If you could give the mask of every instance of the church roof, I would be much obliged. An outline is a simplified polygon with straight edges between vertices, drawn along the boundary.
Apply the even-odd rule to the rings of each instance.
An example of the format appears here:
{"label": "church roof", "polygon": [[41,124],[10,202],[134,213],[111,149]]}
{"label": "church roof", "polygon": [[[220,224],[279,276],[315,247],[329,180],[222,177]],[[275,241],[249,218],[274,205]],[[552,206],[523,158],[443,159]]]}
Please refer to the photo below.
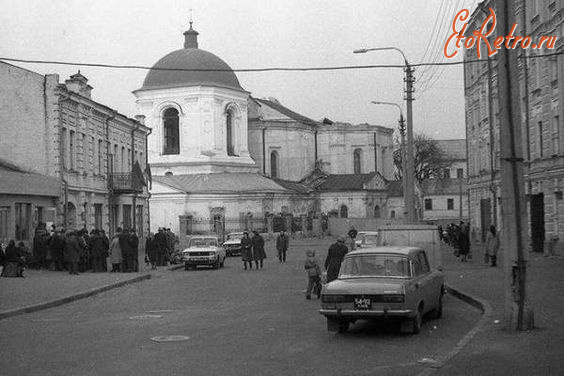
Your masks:
{"label": "church roof", "polygon": [[213,173],[211,174],[170,175],[164,176],[153,176],[153,181],[166,185],[183,192],[188,193],[253,193],[267,192],[276,193],[288,192],[288,190],[271,179],[256,173]]}
{"label": "church roof", "polygon": [[317,189],[321,191],[356,191],[370,189],[385,189],[386,181],[379,173],[372,172],[365,174],[336,174],[328,175],[322,183],[317,186]]}
{"label": "church roof", "polygon": [[260,104],[264,104],[272,108],[286,116],[296,121],[307,125],[314,126],[318,125],[318,122],[297,113],[280,104],[279,102],[264,99],[252,98]]}
{"label": "church roof", "polygon": [[184,48],[172,52],[166,55],[153,65],[146,77],[141,90],[160,89],[193,86],[210,86],[226,88],[241,91],[245,91],[241,86],[235,74],[228,64],[220,58],[212,53],[198,48],[197,37],[198,33],[190,25],[190,29],[184,33],[186,39]]}

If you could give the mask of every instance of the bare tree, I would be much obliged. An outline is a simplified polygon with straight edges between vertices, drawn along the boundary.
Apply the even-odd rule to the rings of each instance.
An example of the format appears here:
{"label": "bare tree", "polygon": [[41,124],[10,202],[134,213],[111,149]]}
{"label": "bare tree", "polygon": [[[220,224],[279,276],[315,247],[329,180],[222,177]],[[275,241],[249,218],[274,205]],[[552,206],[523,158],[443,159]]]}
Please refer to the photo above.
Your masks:
{"label": "bare tree", "polygon": [[[415,177],[420,186],[423,181],[431,178],[438,179],[442,179],[444,169],[449,168],[453,162],[440,146],[437,140],[432,139],[423,134],[416,134],[414,140],[414,146],[415,158],[414,162],[415,172]],[[394,164],[396,168],[395,177],[399,181],[403,176],[402,155],[403,155],[400,143],[393,153]]]}

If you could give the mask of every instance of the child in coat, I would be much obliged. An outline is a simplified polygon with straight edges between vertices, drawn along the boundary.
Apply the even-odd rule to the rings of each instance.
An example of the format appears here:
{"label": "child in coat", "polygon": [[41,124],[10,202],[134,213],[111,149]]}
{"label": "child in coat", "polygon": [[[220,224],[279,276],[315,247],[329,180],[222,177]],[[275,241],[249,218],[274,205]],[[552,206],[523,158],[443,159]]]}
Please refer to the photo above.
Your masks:
{"label": "child in coat", "polygon": [[315,256],[315,250],[308,250],[306,253],[307,257],[304,266],[308,276],[308,283],[306,291],[306,299],[311,299],[311,295],[312,289],[316,293],[318,298],[320,298],[322,286],[321,285],[321,269],[317,260]]}

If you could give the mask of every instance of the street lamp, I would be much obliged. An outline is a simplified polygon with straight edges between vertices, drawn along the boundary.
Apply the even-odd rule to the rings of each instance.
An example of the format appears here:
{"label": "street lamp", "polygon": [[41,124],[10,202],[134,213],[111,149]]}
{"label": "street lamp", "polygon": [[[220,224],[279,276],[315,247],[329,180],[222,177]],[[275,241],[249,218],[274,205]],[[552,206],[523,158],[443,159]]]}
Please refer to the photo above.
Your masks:
{"label": "street lamp", "polygon": [[380,48],[359,49],[352,51],[355,53],[366,53],[371,51],[394,50],[400,52],[403,58],[405,66],[404,70],[406,74],[404,81],[406,82],[406,96],[405,96],[407,111],[407,148],[406,167],[403,176],[405,187],[404,196],[407,213],[406,223],[413,223],[417,222],[417,214],[415,210],[414,189],[414,175],[415,171],[414,162],[413,127],[412,118],[413,84],[414,80],[413,75],[413,69],[410,65],[402,50],[395,47],[378,47]]}

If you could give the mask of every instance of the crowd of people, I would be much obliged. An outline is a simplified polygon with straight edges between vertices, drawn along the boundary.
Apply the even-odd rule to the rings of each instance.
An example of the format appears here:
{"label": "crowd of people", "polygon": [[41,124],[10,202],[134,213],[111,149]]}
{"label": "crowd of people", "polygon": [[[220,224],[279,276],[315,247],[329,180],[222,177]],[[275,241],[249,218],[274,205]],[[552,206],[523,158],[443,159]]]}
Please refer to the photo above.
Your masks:
{"label": "crowd of people", "polygon": [[[24,269],[30,269],[60,271],[66,271],[74,275],[88,271],[97,273],[102,272],[108,272],[108,260],[111,264],[111,272],[139,272],[139,238],[134,229],[126,229],[118,228],[110,240],[104,230],[93,229],[89,233],[86,228],[79,230],[66,230],[61,227],[52,226],[49,232],[44,223],[39,223],[35,231],[30,250],[23,242],[9,241],[4,250],[0,244],[0,266],[3,266],[1,277],[24,277]],[[147,261],[151,263],[154,270],[158,266],[167,266],[177,239],[170,229],[160,228],[158,233],[147,238],[145,250]]]}
{"label": "crowd of people", "polygon": [[461,221],[460,224],[450,223],[444,230],[442,226],[438,226],[439,238],[447,244],[454,248],[454,255],[459,258],[461,262],[467,262],[470,255],[470,227],[468,223]]}

